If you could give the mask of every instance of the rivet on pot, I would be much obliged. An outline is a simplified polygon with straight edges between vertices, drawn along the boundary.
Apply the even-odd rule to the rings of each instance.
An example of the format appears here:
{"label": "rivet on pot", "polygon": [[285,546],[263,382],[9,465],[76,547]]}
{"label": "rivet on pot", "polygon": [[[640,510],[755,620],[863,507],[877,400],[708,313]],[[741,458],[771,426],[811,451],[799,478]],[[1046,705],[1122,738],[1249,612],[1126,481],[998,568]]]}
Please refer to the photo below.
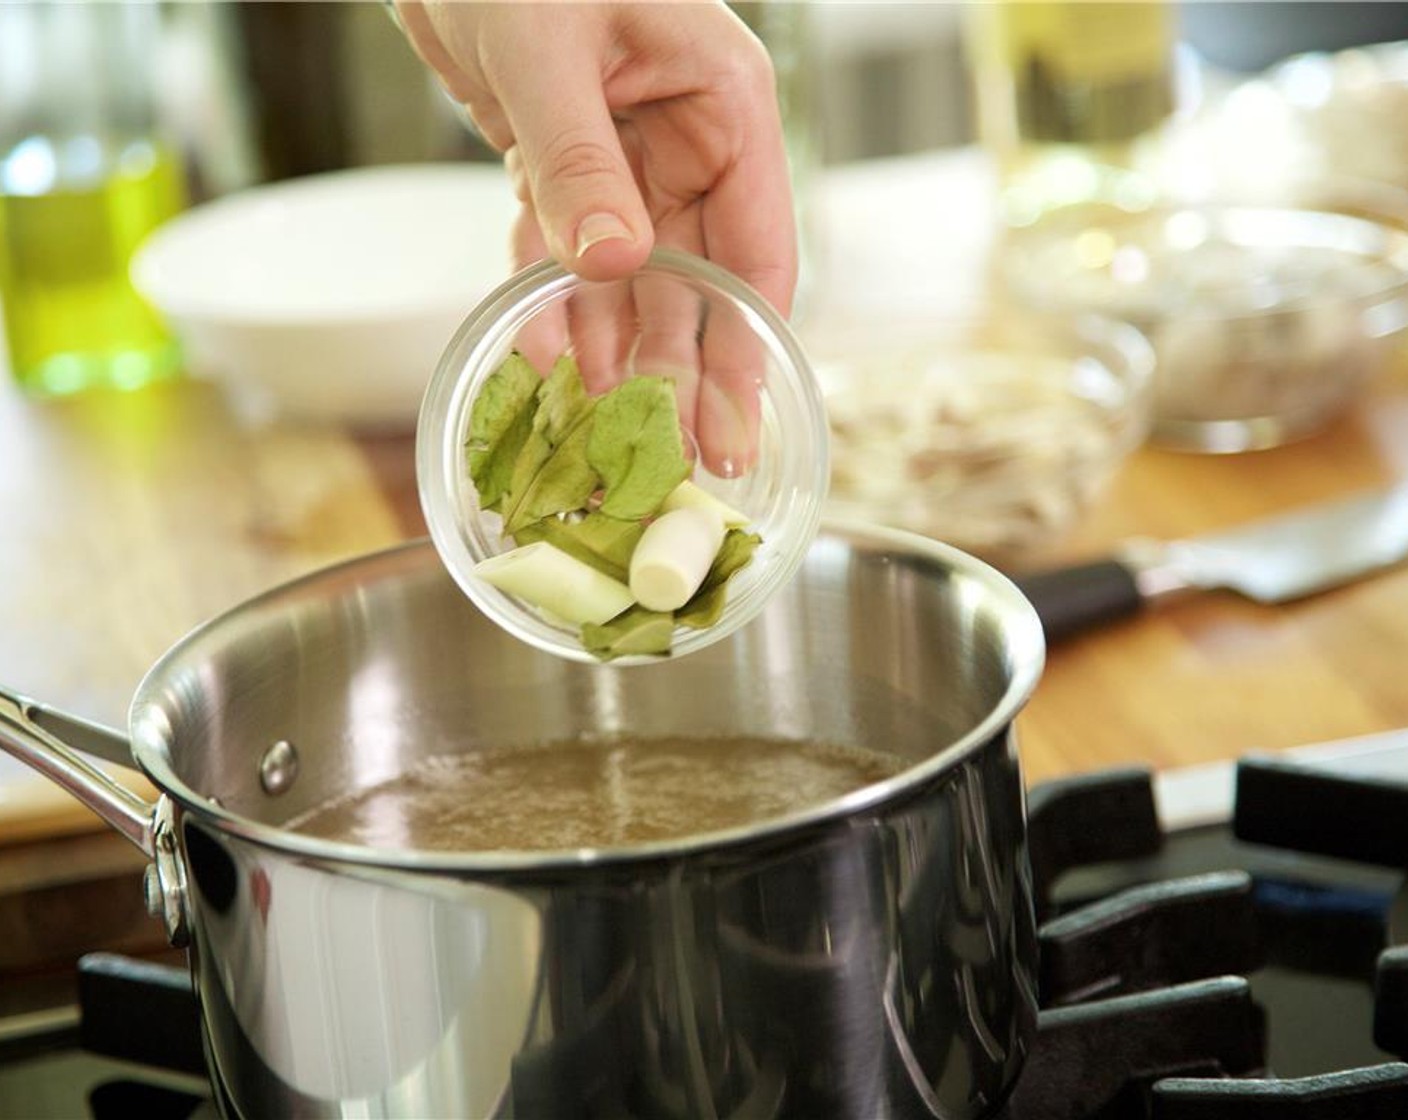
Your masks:
{"label": "rivet on pot", "polygon": [[285,740],[279,740],[269,747],[261,759],[259,770],[261,784],[265,792],[271,795],[278,795],[286,792],[292,785],[298,774],[298,755],[292,744]]}
{"label": "rivet on pot", "polygon": [[143,883],[143,892],[146,909],[150,916],[160,918],[163,913],[164,900],[159,875],[155,864],[149,864],[144,868]]}

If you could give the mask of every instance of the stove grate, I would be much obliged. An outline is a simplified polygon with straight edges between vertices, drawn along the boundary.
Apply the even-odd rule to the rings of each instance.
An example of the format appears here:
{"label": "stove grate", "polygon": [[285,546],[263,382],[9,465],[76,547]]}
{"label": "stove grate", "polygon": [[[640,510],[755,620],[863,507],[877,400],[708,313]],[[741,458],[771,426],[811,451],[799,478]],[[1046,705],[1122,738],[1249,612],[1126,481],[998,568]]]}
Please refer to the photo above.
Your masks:
{"label": "stove grate", "polygon": [[[1303,1077],[1278,1077],[1265,1066],[1266,1017],[1247,980],[1267,965],[1375,984],[1373,1038],[1386,1053],[1408,1057],[1408,949],[1386,948],[1394,891],[1353,881],[1324,883],[1235,866],[1191,876],[1138,881],[1140,861],[1163,851],[1166,840],[1157,823],[1152,774],[1129,768],[1066,779],[1034,789],[1029,800],[1041,952],[1041,1012],[1037,1044],[1003,1120],[1369,1120],[1408,1117],[1408,1064],[1389,1062]],[[1283,760],[1245,759],[1238,765],[1234,833],[1240,844],[1399,868],[1408,865],[1408,788],[1391,779],[1348,778]],[[1093,897],[1061,895],[1057,882],[1069,873],[1119,863],[1132,867],[1136,881]]]}
{"label": "stove grate", "polygon": [[[1208,830],[1216,842],[1190,872],[1180,862],[1193,834],[1160,828],[1150,771],[1134,769],[1108,771],[1036,786],[1029,796],[1030,842],[1039,926],[1041,1005],[1037,1036],[1026,1069],[996,1120],[1373,1120],[1408,1117],[1408,1064],[1387,1059],[1408,1057],[1408,948],[1391,948],[1392,913],[1408,846],[1408,790],[1392,780],[1349,779],[1276,760],[1255,759],[1239,764],[1234,836],[1224,825]],[[1364,1024],[1320,1009],[1320,988],[1310,1001],[1311,1026],[1338,1036],[1363,1031],[1383,1062],[1340,1061],[1340,1069],[1279,1075],[1271,1058],[1280,1021],[1267,1004],[1265,978],[1279,972],[1364,990]],[[132,1053],[133,986],[157,980],[163,1017],[172,1018],[171,1000],[194,1003],[188,983],[134,972],[117,960],[85,960],[83,1041],[97,1052],[142,1060],[150,1055]],[[115,1114],[131,1115],[125,1089],[113,1089]],[[191,1064],[197,1057],[164,1044],[153,1048]],[[1347,839],[1330,834],[1343,828],[1359,833]]]}

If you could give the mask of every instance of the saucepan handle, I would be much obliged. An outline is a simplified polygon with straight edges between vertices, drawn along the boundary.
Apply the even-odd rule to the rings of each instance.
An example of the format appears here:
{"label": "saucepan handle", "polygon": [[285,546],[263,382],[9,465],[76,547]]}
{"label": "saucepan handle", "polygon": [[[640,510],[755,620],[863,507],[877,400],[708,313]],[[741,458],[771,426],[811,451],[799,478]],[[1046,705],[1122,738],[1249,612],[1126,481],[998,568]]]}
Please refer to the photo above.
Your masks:
{"label": "saucepan handle", "polygon": [[0,687],[0,747],[71,794],[152,859],[156,856],[156,807],[143,800],[105,772],[88,755],[131,766],[132,760],[126,739],[116,731],[45,706]]}

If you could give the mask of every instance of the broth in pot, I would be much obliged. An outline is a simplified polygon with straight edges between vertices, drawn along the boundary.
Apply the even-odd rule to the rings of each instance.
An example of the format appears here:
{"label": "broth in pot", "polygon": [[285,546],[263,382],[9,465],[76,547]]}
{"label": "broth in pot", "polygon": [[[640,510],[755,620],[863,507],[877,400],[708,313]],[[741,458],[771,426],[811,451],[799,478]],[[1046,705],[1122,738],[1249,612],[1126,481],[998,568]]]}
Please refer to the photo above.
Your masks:
{"label": "broth in pot", "polygon": [[393,779],[315,807],[287,821],[285,827],[307,835],[370,847],[449,851],[536,851],[633,846],[750,825],[812,807],[896,774],[908,764],[904,758],[879,751],[805,741],[744,736],[709,738],[613,738],[559,741],[430,757]]}

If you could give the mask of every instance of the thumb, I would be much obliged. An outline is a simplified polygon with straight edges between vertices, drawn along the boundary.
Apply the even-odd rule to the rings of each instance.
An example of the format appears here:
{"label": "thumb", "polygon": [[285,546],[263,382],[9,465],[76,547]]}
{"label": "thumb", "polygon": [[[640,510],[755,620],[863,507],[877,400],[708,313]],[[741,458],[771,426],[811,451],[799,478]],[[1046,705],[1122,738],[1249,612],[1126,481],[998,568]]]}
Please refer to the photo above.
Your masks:
{"label": "thumb", "polygon": [[563,265],[589,279],[604,280],[626,276],[643,263],[653,244],[653,227],[605,100],[597,66],[584,59],[555,66],[549,76],[540,72],[530,81],[521,80],[526,68],[508,79],[498,96],[511,126],[531,200],[549,250]]}

